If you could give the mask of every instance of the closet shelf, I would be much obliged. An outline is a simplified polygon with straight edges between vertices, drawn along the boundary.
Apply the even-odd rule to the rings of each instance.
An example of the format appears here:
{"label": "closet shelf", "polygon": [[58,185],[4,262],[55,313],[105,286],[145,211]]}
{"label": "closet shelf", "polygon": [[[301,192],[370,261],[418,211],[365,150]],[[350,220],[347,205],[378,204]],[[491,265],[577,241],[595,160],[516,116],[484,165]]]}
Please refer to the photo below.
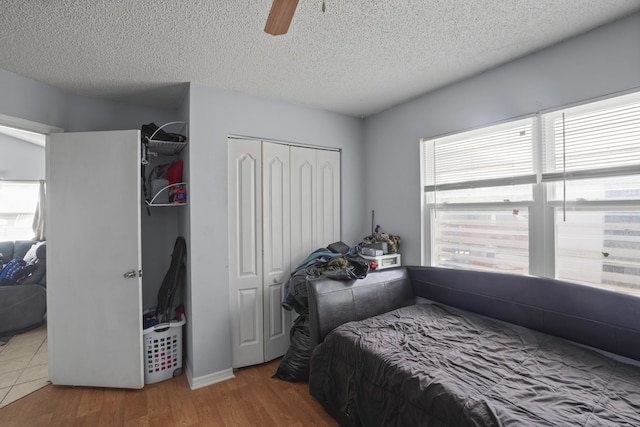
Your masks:
{"label": "closet shelf", "polygon": [[182,206],[186,206],[187,204],[186,202],[182,203],[170,203],[164,204],[152,203],[148,201],[145,201],[146,205],[152,207],[167,207]]}
{"label": "closet shelf", "polygon": [[[186,140],[186,136],[179,133],[169,133],[162,129],[176,125],[181,125],[184,130],[187,122],[181,121],[175,121],[166,123],[156,129],[151,136],[145,136],[148,146],[149,152],[155,153],[159,155],[166,155],[170,156],[178,154],[187,144]],[[161,137],[164,136],[169,138],[176,137],[184,137],[184,141],[169,141]]]}
{"label": "closet shelf", "polygon": [[167,155],[169,156],[178,154],[187,144],[187,142],[176,142],[164,141],[148,139],[148,143],[149,151],[156,153],[160,155]]}
{"label": "closet shelf", "polygon": [[[183,206],[187,204],[186,195],[187,182],[181,182],[179,183],[171,184],[166,186],[162,188],[155,194],[151,200],[145,200],[146,206],[155,206],[159,207],[164,206]],[[156,202],[156,201],[160,195],[161,199],[165,199],[165,195],[167,199],[171,200],[172,192],[177,190],[183,190],[181,196],[185,198],[180,201],[165,203],[160,203]],[[178,198],[177,194],[172,197]]]}

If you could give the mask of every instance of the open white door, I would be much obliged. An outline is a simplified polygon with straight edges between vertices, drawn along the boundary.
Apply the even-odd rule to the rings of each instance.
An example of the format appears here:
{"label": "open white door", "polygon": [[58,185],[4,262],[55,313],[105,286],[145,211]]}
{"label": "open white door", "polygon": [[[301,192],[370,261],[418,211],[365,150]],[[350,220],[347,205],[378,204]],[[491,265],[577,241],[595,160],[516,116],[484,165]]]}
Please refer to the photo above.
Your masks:
{"label": "open white door", "polygon": [[141,200],[140,189],[140,131],[52,134],[47,140],[47,279],[49,378],[53,384],[127,388],[141,388],[144,384],[142,342],[141,242],[140,221]]}

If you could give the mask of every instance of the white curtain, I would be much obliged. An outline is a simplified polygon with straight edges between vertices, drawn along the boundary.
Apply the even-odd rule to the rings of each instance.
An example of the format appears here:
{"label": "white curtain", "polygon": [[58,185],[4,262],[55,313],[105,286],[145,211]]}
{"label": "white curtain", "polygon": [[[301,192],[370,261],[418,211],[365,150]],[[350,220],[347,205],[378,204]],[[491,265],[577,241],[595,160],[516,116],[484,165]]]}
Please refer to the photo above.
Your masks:
{"label": "white curtain", "polygon": [[46,196],[45,185],[45,181],[40,179],[39,194],[38,201],[35,213],[32,227],[35,235],[34,239],[38,241],[45,241],[45,200]]}

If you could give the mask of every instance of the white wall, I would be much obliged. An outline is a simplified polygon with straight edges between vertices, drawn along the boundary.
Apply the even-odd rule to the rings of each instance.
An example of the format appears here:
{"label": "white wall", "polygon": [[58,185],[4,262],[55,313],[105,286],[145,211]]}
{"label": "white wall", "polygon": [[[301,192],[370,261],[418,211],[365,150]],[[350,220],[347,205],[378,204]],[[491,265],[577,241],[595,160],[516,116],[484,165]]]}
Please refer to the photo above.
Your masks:
{"label": "white wall", "polygon": [[366,149],[363,154],[367,165],[376,165],[365,170],[365,207],[368,212],[375,208],[376,221],[385,231],[402,236],[401,251],[404,264],[421,264],[420,231],[421,227],[419,139],[466,129],[634,88],[640,90],[640,12],[631,16],[552,47],[431,93],[366,119],[364,124]]}
{"label": "white wall", "polygon": [[231,364],[228,268],[227,191],[227,136],[232,134],[342,149],[342,240],[351,245],[357,243],[366,228],[363,224],[363,193],[362,124],[361,120],[333,113],[253,97],[233,92],[219,90],[192,83],[190,94],[190,207],[191,246],[190,261],[191,288],[189,318],[191,325],[190,335],[193,345],[188,354],[188,361],[193,377],[202,377],[229,369]]}

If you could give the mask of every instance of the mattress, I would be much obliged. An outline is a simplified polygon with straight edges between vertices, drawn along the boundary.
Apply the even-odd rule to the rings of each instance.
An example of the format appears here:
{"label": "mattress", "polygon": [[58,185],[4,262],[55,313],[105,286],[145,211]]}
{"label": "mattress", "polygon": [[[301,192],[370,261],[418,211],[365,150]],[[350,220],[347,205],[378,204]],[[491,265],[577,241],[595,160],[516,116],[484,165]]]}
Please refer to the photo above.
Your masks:
{"label": "mattress", "polygon": [[500,322],[439,304],[420,304],[402,308],[379,316],[338,326],[312,353],[309,384],[311,394],[323,404],[342,424],[372,426],[640,426],[640,367],[616,361],[597,352],[562,339],[517,326]]}

